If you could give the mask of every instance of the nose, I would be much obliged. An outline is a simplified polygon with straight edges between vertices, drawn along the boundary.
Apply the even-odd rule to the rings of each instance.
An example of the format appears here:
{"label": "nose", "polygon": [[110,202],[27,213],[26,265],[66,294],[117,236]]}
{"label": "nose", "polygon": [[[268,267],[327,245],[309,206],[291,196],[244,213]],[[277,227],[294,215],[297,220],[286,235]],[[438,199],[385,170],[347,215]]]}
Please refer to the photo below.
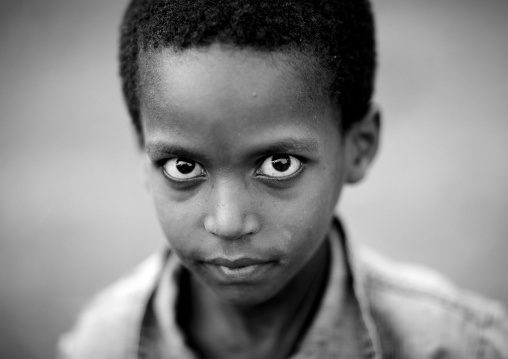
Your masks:
{"label": "nose", "polygon": [[254,210],[255,197],[253,199],[243,184],[229,180],[216,183],[209,198],[208,211],[204,220],[204,228],[210,233],[224,239],[232,240],[241,238],[248,235],[257,233],[260,228],[260,222],[258,217]]}

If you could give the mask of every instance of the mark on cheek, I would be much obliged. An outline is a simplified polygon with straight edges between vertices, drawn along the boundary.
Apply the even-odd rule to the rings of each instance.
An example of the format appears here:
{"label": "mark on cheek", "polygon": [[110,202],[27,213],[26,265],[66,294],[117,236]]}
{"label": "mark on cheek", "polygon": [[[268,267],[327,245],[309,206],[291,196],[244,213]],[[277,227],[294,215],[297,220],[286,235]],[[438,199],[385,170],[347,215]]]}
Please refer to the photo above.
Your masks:
{"label": "mark on cheek", "polygon": [[292,239],[292,235],[291,231],[287,230],[283,230],[285,231],[282,231],[282,237],[284,241],[291,241]]}

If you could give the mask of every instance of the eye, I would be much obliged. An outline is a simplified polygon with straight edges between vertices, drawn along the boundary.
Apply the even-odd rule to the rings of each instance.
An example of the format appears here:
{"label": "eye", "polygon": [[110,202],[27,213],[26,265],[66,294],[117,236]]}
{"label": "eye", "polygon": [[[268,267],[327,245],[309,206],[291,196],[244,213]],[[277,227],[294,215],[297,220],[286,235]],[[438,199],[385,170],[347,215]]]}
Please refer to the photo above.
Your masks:
{"label": "eye", "polygon": [[171,179],[176,180],[187,180],[196,178],[204,176],[206,173],[203,167],[198,163],[190,159],[180,157],[178,158],[173,158],[164,163],[163,167],[163,171],[165,175]]}
{"label": "eye", "polygon": [[289,177],[299,172],[302,167],[302,164],[300,160],[293,156],[285,154],[275,155],[267,157],[255,173],[263,176],[268,177],[280,178]]}

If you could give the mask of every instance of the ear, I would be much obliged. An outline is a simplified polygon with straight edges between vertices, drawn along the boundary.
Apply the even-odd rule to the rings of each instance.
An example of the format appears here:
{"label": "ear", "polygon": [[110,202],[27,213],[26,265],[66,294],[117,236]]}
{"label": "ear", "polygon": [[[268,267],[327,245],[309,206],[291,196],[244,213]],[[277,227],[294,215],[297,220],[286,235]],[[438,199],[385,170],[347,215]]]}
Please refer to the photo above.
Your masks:
{"label": "ear", "polygon": [[346,183],[355,183],[361,180],[366,174],[377,152],[379,144],[379,140],[381,116],[379,108],[373,104],[366,116],[352,126],[352,127],[345,135],[345,144],[347,147],[347,163]]}

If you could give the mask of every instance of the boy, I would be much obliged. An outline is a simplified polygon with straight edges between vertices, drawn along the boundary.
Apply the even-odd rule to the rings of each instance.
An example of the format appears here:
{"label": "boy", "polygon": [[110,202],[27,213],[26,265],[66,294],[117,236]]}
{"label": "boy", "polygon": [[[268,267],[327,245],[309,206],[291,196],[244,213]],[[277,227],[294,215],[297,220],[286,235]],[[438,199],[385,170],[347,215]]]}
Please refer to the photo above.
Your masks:
{"label": "boy", "polygon": [[375,46],[372,14],[367,0],[305,1],[191,1],[133,0],[127,11],[122,28],[120,63],[126,101],[146,157],[145,170],[147,183],[170,248],[147,261],[137,271],[100,295],[82,317],[76,329],[61,342],[62,357],[74,358],[508,358],[508,331],[506,317],[497,305],[459,291],[439,277],[427,271],[390,262],[368,251],[355,249],[334,212],[343,184],[361,181],[376,153],[379,133],[379,113],[371,103],[375,64]]}

